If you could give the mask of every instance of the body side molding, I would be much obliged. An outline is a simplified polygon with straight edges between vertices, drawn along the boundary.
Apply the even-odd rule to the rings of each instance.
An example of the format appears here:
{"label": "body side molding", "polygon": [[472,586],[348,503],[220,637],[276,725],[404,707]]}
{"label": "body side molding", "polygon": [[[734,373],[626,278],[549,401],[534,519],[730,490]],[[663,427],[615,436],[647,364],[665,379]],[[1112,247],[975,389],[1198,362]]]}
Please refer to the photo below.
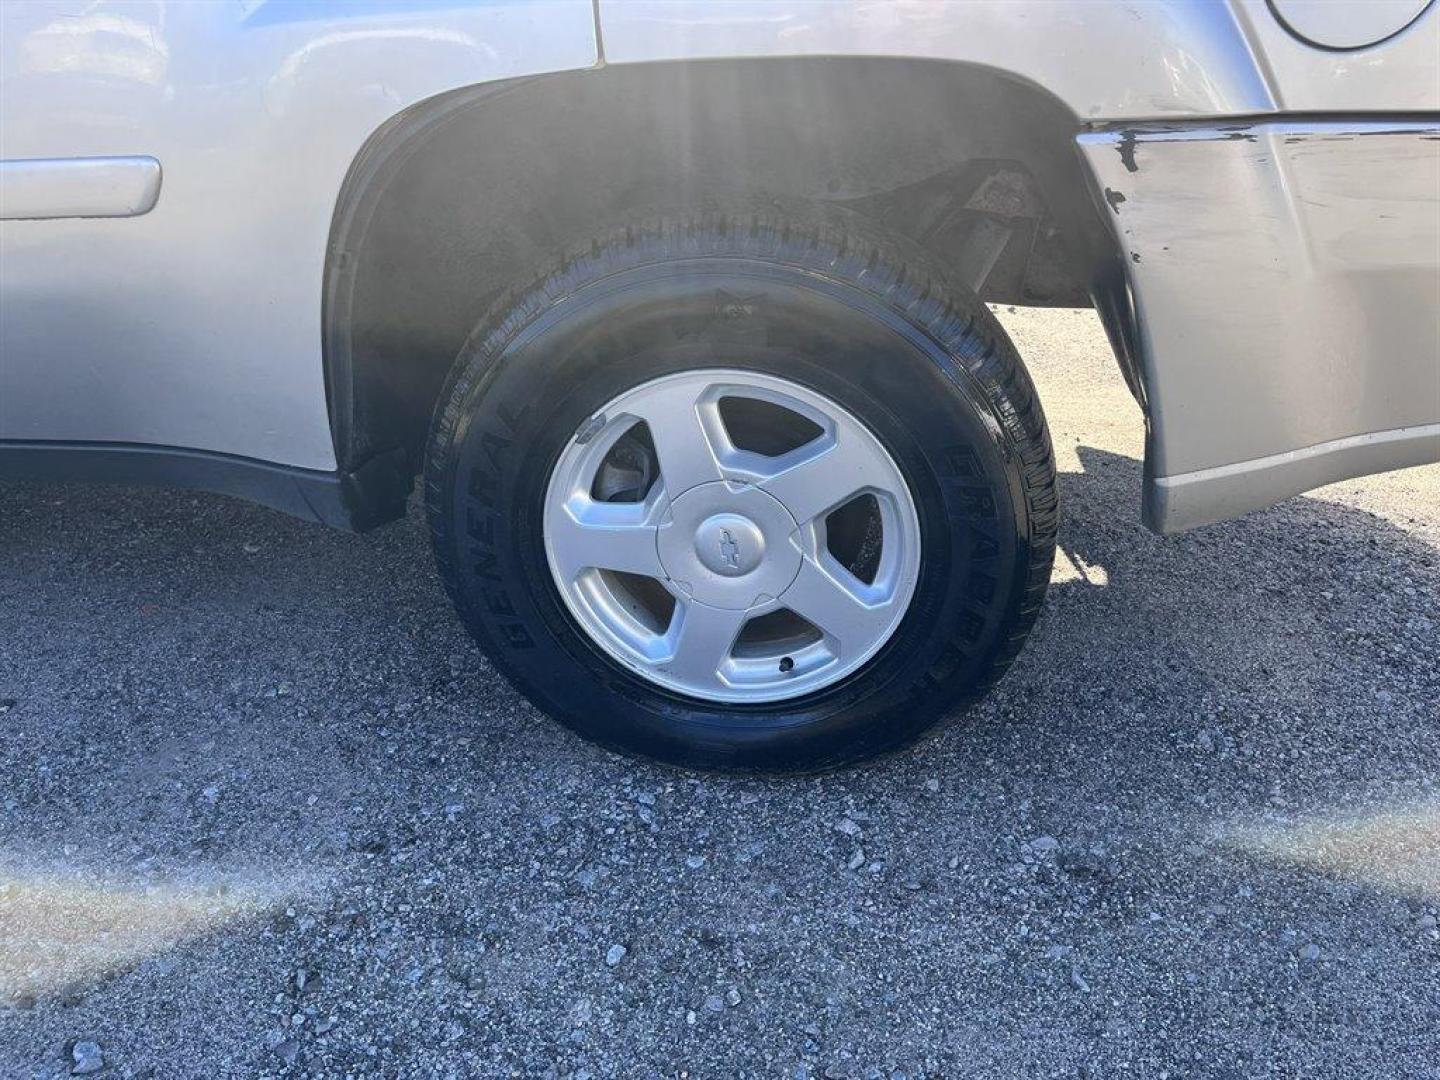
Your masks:
{"label": "body side molding", "polygon": [[1229,519],[1323,485],[1370,474],[1440,461],[1440,423],[1415,427],[1357,435],[1262,458],[1179,475],[1157,477],[1145,487],[1143,512],[1146,523],[1154,530],[1169,534]]}
{"label": "body side molding", "polygon": [[0,161],[0,220],[126,217],[145,215],[157,204],[163,175],[160,163],[154,156],[129,156],[19,159]]}

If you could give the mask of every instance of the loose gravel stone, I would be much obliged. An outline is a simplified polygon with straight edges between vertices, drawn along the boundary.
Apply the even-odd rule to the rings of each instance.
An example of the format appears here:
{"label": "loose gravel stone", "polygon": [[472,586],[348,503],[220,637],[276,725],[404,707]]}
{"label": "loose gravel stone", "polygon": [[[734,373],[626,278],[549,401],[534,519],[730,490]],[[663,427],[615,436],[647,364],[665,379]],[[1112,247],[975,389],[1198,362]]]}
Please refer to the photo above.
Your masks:
{"label": "loose gravel stone", "polygon": [[71,1075],[88,1075],[100,1071],[104,1066],[102,1050],[96,1042],[87,1040],[75,1042],[71,1054],[73,1064],[70,1070]]}
{"label": "loose gravel stone", "polygon": [[628,952],[626,946],[619,944],[614,944],[608,950],[605,957],[605,962],[607,966],[613,968],[620,964],[625,958]]}
{"label": "loose gravel stone", "polygon": [[297,1061],[299,1052],[299,1042],[294,1039],[285,1039],[274,1046],[272,1053],[287,1065],[293,1065]]}

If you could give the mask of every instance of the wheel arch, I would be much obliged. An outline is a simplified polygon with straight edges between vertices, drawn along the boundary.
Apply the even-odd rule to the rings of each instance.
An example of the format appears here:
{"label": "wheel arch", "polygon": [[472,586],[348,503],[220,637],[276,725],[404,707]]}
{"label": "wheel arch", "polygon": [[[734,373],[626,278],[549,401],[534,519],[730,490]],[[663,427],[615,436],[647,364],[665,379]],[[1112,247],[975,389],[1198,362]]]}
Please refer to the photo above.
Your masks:
{"label": "wheel arch", "polygon": [[977,64],[891,58],[849,57],[649,63],[563,73],[458,90],[421,102],[391,119],[372,135],[350,168],[336,206],[327,262],[323,321],[329,413],[341,470],[376,484],[404,485],[418,468],[426,427],[450,364],[471,329],[508,290],[527,283],[587,237],[641,213],[793,203],[838,206],[912,240],[992,302],[1076,306],[1098,301],[1124,365],[1127,337],[1123,274],[1073,143],[1081,122],[1063,103],[1029,81]]}

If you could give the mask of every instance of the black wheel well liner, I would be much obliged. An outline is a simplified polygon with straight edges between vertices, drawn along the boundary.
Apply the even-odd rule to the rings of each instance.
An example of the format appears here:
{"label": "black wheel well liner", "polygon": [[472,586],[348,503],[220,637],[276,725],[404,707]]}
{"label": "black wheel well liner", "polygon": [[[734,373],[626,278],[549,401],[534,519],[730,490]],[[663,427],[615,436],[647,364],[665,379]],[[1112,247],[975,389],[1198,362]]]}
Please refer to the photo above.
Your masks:
{"label": "black wheel well liner", "polygon": [[431,98],[395,116],[372,135],[352,165],[337,201],[327,259],[323,306],[324,360],[332,430],[341,473],[394,479],[407,469],[366,469],[375,458],[406,456],[415,474],[436,397],[460,345],[489,308],[514,287],[522,287],[587,238],[639,213],[793,203],[840,205],[924,246],[938,259],[973,277],[984,300],[1079,307],[1097,300],[1108,326],[1124,304],[1123,275],[1074,145],[1081,121],[1045,90],[991,68],[945,62],[863,57],[748,60],[613,66],[476,86]]}

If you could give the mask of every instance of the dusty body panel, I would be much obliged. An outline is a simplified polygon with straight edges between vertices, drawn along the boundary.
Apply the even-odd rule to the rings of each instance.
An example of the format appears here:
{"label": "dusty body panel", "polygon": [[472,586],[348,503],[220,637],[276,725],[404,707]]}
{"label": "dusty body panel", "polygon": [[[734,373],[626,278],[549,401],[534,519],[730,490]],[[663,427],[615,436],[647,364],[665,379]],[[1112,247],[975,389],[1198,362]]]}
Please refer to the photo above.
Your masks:
{"label": "dusty body panel", "polygon": [[57,1],[6,5],[0,47],[0,159],[150,155],[164,167],[163,189],[152,211],[139,218],[5,221],[0,228],[0,440],[107,441],[189,447],[326,471],[335,467],[321,357],[321,304],[328,240],[337,194],[356,155],[375,128],[413,102],[456,87],[589,65],[597,58],[590,0],[472,4],[210,3],[89,3]]}
{"label": "dusty body panel", "polygon": [[1084,134],[1079,141],[1108,201],[1115,234],[1126,252],[1139,326],[1150,439],[1147,451],[1147,520],[1170,532],[1233,516],[1332,480],[1440,458],[1440,122],[1310,122],[1130,129]]}

